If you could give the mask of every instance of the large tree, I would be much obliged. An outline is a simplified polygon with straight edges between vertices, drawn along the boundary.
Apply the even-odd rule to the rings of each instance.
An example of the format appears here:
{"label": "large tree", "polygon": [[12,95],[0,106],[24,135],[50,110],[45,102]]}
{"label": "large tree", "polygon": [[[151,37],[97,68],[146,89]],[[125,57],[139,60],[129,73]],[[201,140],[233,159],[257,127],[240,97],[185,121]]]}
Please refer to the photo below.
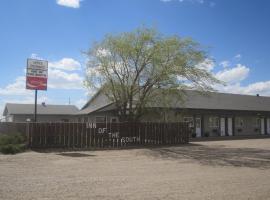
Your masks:
{"label": "large tree", "polygon": [[154,29],[140,28],[132,32],[123,33],[116,35],[107,35],[101,42],[94,44],[87,53],[88,58],[86,78],[86,85],[90,88],[100,89],[115,104],[120,120],[134,121],[139,120],[146,110],[147,105],[154,100],[163,101],[164,104],[168,104],[170,94],[178,95],[180,100],[185,89],[195,89],[201,91],[207,91],[212,90],[211,85],[219,82],[210,72],[199,66],[208,59],[207,53],[200,44],[189,38],[181,38],[177,36],[163,36]]}

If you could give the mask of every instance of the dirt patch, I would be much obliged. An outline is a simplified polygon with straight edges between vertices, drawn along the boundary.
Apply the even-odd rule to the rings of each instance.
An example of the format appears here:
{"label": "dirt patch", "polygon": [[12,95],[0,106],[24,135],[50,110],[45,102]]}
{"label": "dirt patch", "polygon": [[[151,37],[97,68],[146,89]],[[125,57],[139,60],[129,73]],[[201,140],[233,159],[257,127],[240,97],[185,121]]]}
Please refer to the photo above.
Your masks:
{"label": "dirt patch", "polygon": [[5,200],[14,199],[22,200],[39,199],[121,199],[129,200],[136,199],[238,199],[270,199],[270,139],[218,141],[206,142],[198,142],[182,146],[146,149],[117,150],[109,151],[53,152],[37,152],[33,151],[15,155],[0,155],[0,198]]}

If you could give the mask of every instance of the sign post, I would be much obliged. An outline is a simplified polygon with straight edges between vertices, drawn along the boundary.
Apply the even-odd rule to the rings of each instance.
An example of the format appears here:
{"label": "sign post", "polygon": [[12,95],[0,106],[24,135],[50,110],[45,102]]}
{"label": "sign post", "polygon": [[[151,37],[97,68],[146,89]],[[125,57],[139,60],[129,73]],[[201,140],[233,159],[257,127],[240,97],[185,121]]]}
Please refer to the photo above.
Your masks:
{"label": "sign post", "polygon": [[37,122],[37,90],[35,90],[35,105],[34,118],[34,122]]}
{"label": "sign post", "polygon": [[26,89],[35,90],[35,99],[34,118],[34,122],[38,121],[37,120],[37,91],[40,90],[47,90],[48,69],[48,61],[43,60],[31,59],[27,59],[27,63],[26,82]]}

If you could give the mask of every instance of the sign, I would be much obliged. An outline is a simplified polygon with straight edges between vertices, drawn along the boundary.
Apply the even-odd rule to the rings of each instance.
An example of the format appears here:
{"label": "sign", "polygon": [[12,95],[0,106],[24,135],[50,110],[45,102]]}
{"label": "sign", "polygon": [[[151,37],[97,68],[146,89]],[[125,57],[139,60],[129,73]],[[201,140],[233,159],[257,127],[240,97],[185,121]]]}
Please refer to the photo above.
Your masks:
{"label": "sign", "polygon": [[47,90],[47,86],[48,70],[48,61],[42,60],[31,59],[27,59],[27,63],[26,82],[26,89],[35,90]]}

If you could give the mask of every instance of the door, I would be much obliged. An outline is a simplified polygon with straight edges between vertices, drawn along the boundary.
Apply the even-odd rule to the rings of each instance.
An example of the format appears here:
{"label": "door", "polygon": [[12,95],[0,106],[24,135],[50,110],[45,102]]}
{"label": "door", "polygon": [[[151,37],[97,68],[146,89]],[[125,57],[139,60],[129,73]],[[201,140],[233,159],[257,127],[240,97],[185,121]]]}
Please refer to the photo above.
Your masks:
{"label": "door", "polygon": [[264,119],[265,118],[261,118],[261,134],[264,135],[265,133]]}
{"label": "door", "polygon": [[201,137],[201,118],[196,118],[196,137]]}
{"label": "door", "polygon": [[220,118],[220,134],[221,136],[225,136],[225,118]]}
{"label": "door", "polygon": [[267,118],[267,134],[270,134],[270,118]]}
{"label": "door", "polygon": [[234,135],[233,134],[232,129],[232,118],[228,118],[227,120],[227,124],[228,128],[227,126],[228,134],[230,136]]}

